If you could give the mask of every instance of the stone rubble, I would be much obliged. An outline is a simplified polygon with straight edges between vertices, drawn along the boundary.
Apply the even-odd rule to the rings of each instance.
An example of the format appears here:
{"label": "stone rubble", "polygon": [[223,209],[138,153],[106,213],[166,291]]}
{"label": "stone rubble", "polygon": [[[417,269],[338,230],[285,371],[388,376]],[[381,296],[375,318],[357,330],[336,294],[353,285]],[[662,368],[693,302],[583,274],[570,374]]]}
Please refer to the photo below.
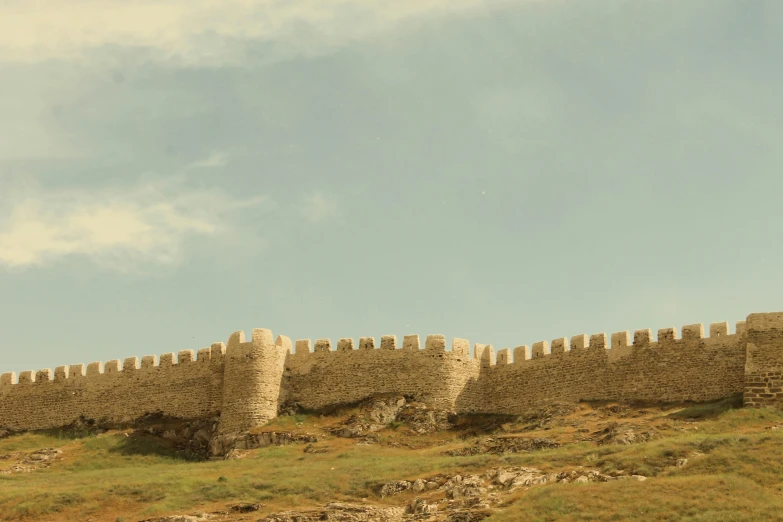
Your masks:
{"label": "stone rubble", "polygon": [[656,432],[651,429],[645,430],[638,426],[631,424],[620,424],[616,422],[611,422],[604,428],[593,433],[591,438],[599,445],[619,444],[626,445],[649,441],[656,437]]}
{"label": "stone rubble", "polygon": [[401,522],[406,508],[395,507],[385,508],[343,503],[330,503],[325,505],[323,509],[302,511],[287,511],[271,514],[259,520],[259,522],[319,522],[325,520],[339,522]]}
{"label": "stone rubble", "polygon": [[63,451],[55,448],[44,448],[30,452],[18,452],[4,455],[0,455],[0,461],[21,459],[18,464],[14,464],[9,468],[4,470],[0,470],[0,474],[9,475],[15,473],[28,473],[41,468],[46,468],[50,466]]}
{"label": "stone rubble", "polygon": [[506,437],[490,437],[476,442],[472,445],[460,449],[447,451],[445,454],[451,456],[467,456],[483,454],[495,454],[512,453],[532,451],[543,449],[558,448],[561,444],[549,438],[525,438],[514,436]]}
{"label": "stone rubble", "polygon": [[261,448],[269,446],[281,446],[296,443],[315,443],[320,440],[318,436],[310,433],[272,432],[267,432],[249,433],[236,437],[233,448],[239,450],[247,450]]}
{"label": "stone rubble", "polygon": [[210,519],[214,517],[203,513],[198,515],[175,515],[166,517],[146,518],[143,520],[138,521],[140,522],[202,522]]}

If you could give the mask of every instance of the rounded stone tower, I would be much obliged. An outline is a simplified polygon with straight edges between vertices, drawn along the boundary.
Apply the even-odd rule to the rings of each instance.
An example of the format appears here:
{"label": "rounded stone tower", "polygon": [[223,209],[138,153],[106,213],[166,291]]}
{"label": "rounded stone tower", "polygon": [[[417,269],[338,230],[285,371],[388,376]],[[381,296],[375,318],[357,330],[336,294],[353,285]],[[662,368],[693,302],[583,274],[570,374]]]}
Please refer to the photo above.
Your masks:
{"label": "rounded stone tower", "polygon": [[291,345],[289,338],[280,335],[275,343],[271,331],[267,329],[253,329],[251,342],[245,342],[244,332],[239,331],[232,334],[226,347],[222,406],[218,431],[211,444],[212,454],[220,454],[230,449],[238,436],[254,428],[265,424],[277,416],[286,357]]}

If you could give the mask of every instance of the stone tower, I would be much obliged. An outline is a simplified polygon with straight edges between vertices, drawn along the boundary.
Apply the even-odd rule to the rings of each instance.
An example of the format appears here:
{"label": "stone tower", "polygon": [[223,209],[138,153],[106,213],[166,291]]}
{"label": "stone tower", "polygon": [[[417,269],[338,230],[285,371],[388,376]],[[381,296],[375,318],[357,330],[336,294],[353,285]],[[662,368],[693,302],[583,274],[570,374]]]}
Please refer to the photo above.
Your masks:
{"label": "stone tower", "polygon": [[279,336],[276,343],[273,339],[272,332],[267,329],[253,329],[251,342],[245,342],[244,332],[240,331],[233,333],[229,339],[225,354],[223,400],[218,434],[212,439],[211,448],[212,454],[221,454],[225,448],[230,447],[235,438],[239,435],[268,422],[277,416],[281,395],[283,374],[287,355],[290,351],[291,343],[287,337]]}

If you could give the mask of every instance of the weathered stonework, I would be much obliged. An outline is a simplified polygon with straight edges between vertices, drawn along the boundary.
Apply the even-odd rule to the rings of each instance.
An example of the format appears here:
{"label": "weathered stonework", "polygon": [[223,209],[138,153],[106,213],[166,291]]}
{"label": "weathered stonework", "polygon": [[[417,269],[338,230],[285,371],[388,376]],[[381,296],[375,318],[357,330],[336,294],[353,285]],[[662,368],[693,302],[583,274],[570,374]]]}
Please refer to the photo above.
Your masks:
{"label": "weathered stonework", "polygon": [[86,418],[108,423],[130,423],[152,413],[189,420],[219,416],[220,423],[211,447],[215,454],[225,451],[238,436],[275,418],[283,402],[294,402],[309,410],[356,402],[381,393],[402,394],[439,408],[459,413],[520,413],[531,406],[555,400],[707,401],[743,392],[745,405],[783,407],[783,312],[752,314],[736,324],[736,332],[730,335],[727,323],[713,323],[706,338],[702,324],[684,325],[678,338],[676,328],[659,329],[655,341],[650,330],[564,337],[496,351],[491,345],[475,344],[472,352],[466,339],[454,339],[449,350],[444,335],[428,335],[421,350],[419,335],[406,335],[400,347],[395,336],[369,337],[339,339],[335,350],[329,339],[297,340],[293,351],[291,340],[264,329],[254,329],[247,343],[243,331],[232,334],[226,347],[221,342],[197,351],[186,350],[155,356],[82,364],[32,371],[0,374],[0,427],[15,430],[55,428]]}
{"label": "weathered stonework", "polygon": [[783,348],[783,312],[763,314],[751,314],[748,318],[745,326],[747,331],[746,358],[744,372],[744,404],[750,406],[764,406],[783,407]]}

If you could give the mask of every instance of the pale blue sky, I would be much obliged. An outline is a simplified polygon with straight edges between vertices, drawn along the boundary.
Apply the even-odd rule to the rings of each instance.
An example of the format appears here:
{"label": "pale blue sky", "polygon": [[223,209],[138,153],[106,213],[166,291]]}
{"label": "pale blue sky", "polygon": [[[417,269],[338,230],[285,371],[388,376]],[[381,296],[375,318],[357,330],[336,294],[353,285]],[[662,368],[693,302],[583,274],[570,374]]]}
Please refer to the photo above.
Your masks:
{"label": "pale blue sky", "polygon": [[10,0],[0,6],[0,373],[206,347],[236,331],[262,327],[295,339],[373,336],[435,333],[508,348],[563,336],[728,321],[731,329],[750,312],[783,310],[783,199],[783,3],[778,0],[552,0],[238,1],[175,0],[156,2]]}

